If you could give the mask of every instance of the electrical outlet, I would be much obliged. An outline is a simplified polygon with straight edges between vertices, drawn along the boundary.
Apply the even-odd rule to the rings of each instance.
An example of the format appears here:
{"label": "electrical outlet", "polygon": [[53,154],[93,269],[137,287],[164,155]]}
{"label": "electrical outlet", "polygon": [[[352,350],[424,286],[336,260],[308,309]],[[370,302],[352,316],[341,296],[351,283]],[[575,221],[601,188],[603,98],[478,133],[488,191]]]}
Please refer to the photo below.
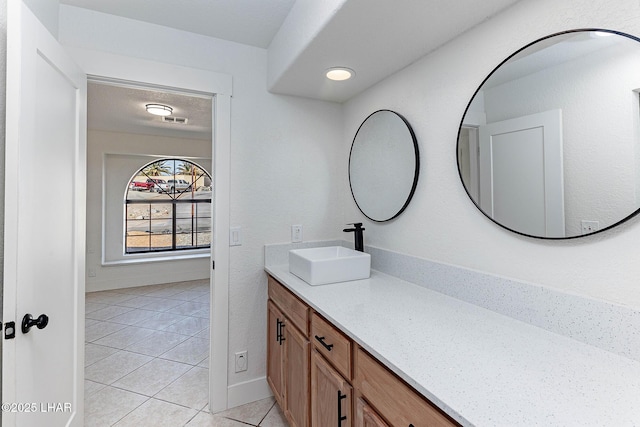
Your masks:
{"label": "electrical outlet", "polygon": [[236,373],[240,372],[248,370],[247,369],[248,365],[247,350],[235,353],[235,371]]}
{"label": "electrical outlet", "polygon": [[291,228],[291,242],[294,243],[299,243],[303,241],[303,226],[301,225],[292,225]]}
{"label": "electrical outlet", "polygon": [[581,223],[581,230],[583,235],[593,233],[599,230],[599,221],[582,220]]}
{"label": "electrical outlet", "polygon": [[96,277],[96,272],[95,268],[89,268],[88,271],[88,277]]}

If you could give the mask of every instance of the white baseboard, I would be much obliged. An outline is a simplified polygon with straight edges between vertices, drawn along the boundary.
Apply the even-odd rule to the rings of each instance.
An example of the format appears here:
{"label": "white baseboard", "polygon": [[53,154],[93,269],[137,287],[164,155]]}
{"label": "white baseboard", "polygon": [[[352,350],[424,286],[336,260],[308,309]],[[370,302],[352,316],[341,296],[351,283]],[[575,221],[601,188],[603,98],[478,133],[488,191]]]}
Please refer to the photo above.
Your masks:
{"label": "white baseboard", "polygon": [[209,276],[204,275],[200,273],[185,273],[183,270],[178,272],[165,274],[156,276],[148,273],[146,276],[134,276],[118,278],[114,279],[112,278],[98,281],[86,282],[86,292],[93,292],[110,290],[123,289],[133,287],[153,285],[169,283],[199,280],[209,280]]}
{"label": "white baseboard", "polygon": [[273,395],[265,377],[261,377],[256,379],[228,386],[228,407],[231,408],[263,399],[267,398]]}

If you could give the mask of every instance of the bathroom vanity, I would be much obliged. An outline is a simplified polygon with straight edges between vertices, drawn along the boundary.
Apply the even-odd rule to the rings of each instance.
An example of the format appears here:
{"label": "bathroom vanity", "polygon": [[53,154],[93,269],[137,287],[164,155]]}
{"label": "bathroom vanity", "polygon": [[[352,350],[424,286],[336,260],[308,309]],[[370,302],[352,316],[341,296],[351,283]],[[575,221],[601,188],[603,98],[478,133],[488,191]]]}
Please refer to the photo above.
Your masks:
{"label": "bathroom vanity", "polygon": [[496,426],[637,425],[640,415],[637,398],[640,394],[640,362],[590,345],[374,270],[368,279],[312,287],[289,272],[288,264],[267,265],[265,269],[269,275],[268,381],[291,426],[394,426],[459,425]]}
{"label": "bathroom vanity", "polygon": [[390,425],[423,426],[454,426],[458,424],[436,407],[320,314],[294,295],[275,279],[269,275],[268,284],[268,364],[267,381],[291,426],[374,426],[381,427]]}
{"label": "bathroom vanity", "polygon": [[[312,279],[311,267],[300,269],[285,256],[305,245],[266,245],[264,266],[269,276],[268,382],[292,426],[441,426],[640,426],[640,312],[637,308],[567,293],[551,288],[368,246],[372,272],[368,278]],[[637,127],[627,119],[637,115],[637,69],[640,62],[640,38],[608,29],[573,29],[541,38],[518,50],[495,68],[474,93],[460,122],[457,145],[458,172],[465,190],[480,212],[500,227],[530,239],[559,240],[576,239],[612,228],[640,214],[637,195]],[[384,223],[400,215],[414,196],[420,168],[418,142],[409,123],[399,113],[381,109],[368,116],[356,131],[349,158],[349,182],[355,205],[371,222]],[[324,247],[306,252],[308,265],[328,262]],[[343,274],[354,269],[335,267],[344,256],[333,255],[329,272]],[[318,246],[344,246],[343,242],[314,242]],[[356,249],[362,249],[362,239],[356,239]]]}

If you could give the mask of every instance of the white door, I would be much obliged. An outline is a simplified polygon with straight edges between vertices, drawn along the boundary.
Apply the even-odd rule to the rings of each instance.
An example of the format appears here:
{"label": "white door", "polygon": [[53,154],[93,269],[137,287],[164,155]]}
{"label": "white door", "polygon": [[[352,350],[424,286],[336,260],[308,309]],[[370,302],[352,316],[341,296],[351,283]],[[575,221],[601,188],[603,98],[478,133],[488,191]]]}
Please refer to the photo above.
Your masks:
{"label": "white door", "polygon": [[[86,137],[86,77],[68,57],[62,48],[27,8],[20,1],[8,1],[8,18],[5,227],[3,324],[7,335],[7,322],[15,321],[15,339],[4,339],[2,365],[3,401],[2,426],[79,426],[83,425],[84,284]],[[36,319],[42,314],[48,315],[48,324],[42,330],[35,326],[24,334],[20,323],[28,312]]]}
{"label": "white door", "polygon": [[548,237],[564,237],[564,197],[561,110],[552,110],[545,112],[521,117],[480,126],[480,152],[479,156],[480,182],[480,206],[483,211],[497,222],[513,230],[528,235]]}

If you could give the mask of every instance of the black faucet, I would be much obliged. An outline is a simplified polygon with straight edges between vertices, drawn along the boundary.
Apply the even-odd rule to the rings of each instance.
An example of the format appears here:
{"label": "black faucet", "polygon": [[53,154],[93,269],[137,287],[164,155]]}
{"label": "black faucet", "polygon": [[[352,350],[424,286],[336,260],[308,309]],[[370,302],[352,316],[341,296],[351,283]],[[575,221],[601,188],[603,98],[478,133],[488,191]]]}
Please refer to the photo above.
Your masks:
{"label": "black faucet", "polygon": [[364,252],[363,235],[363,231],[366,229],[362,227],[362,223],[353,223],[348,225],[354,225],[354,228],[343,229],[343,232],[354,232],[355,248],[356,251]]}

